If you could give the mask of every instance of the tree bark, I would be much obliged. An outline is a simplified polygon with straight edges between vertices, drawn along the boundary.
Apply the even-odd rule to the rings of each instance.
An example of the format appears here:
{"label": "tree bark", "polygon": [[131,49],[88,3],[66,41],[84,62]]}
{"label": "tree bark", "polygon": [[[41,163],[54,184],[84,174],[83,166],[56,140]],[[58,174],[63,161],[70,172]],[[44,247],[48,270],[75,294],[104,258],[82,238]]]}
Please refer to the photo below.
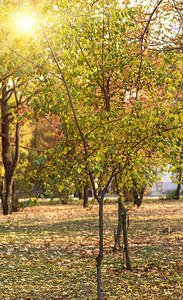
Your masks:
{"label": "tree bark", "polygon": [[140,190],[140,192],[137,186],[137,183],[135,179],[133,179],[133,186],[134,186],[131,192],[131,193],[133,197],[134,202],[134,206],[137,205],[137,207],[141,207],[140,206],[142,203],[145,192],[146,187],[142,187]]}
{"label": "tree bark", "polygon": [[78,195],[78,197],[80,200],[83,199],[83,192],[79,190]]}
{"label": "tree bark", "polygon": [[84,194],[83,203],[83,207],[87,207],[88,205],[88,186],[85,186],[84,189]]}
{"label": "tree bark", "polygon": [[1,194],[3,213],[4,215],[11,214],[13,209],[12,203],[13,201],[13,191],[14,177],[18,162],[19,162],[20,150],[19,144],[20,142],[20,125],[18,122],[16,123],[15,136],[15,151],[14,158],[12,158],[12,154],[10,140],[10,129],[9,124],[14,120],[9,112],[8,99],[8,94],[9,92],[5,83],[2,83],[2,87],[1,110],[1,126],[2,136],[1,134],[2,140],[2,156],[4,168],[5,169],[4,182],[3,186],[1,190]]}
{"label": "tree bark", "polygon": [[64,204],[68,204],[69,200],[69,196],[70,192],[68,187],[64,187],[64,189],[60,192],[58,192],[59,196],[60,203]]}
{"label": "tree bark", "polygon": [[134,189],[132,190],[132,194],[134,201],[134,206],[137,205],[137,207],[140,207],[142,203],[145,191],[145,188],[142,188],[140,192],[140,196],[138,193],[136,189]]}
{"label": "tree bark", "polygon": [[181,187],[182,175],[182,171],[180,168],[179,173],[179,183],[178,183],[175,195],[175,199],[177,200],[181,200],[182,186]]}
{"label": "tree bark", "polygon": [[[21,206],[18,200],[18,197],[16,195],[16,190],[15,181],[13,181],[12,190],[12,211],[14,212],[18,211],[18,210],[20,207]],[[23,205],[22,206],[23,208]]]}
{"label": "tree bark", "polygon": [[122,228],[122,214],[120,206],[120,203],[119,203],[121,200],[118,196],[118,223],[117,232],[115,236],[115,243],[113,249],[113,251],[116,251],[117,249],[117,244],[119,247],[120,250],[120,247],[121,234]]}
{"label": "tree bark", "polygon": [[127,270],[128,270],[132,271],[132,267],[130,259],[129,249],[128,242],[127,225],[127,219],[126,210],[120,198],[120,205],[122,217],[123,234],[124,250],[126,258],[126,264]]}
{"label": "tree bark", "polygon": [[[117,189],[118,199],[118,214],[122,215],[121,216],[120,218],[118,215],[118,231],[119,233],[118,240],[119,238],[118,242],[120,241],[121,227],[120,229],[121,225],[123,230],[123,235],[124,249],[126,260],[126,264],[127,270],[128,270],[132,271],[132,267],[130,259],[129,248],[128,244],[127,221],[127,217],[126,210],[122,201],[121,200],[120,192],[117,180],[117,176],[115,176],[116,185]],[[116,242],[115,243],[116,245]]]}

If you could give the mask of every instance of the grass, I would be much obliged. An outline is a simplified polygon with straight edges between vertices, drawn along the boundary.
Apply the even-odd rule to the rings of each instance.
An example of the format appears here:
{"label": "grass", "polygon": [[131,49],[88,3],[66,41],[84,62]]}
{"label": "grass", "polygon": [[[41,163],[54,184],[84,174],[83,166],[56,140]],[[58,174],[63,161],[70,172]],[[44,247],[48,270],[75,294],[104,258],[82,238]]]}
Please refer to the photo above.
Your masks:
{"label": "grass", "polygon": [[[65,205],[45,205],[28,207],[22,211],[8,216],[0,215],[0,299],[38,299],[97,299],[96,290],[96,258],[98,250],[98,208],[97,204],[85,209],[79,204]],[[103,287],[105,299],[182,299],[183,281],[183,203],[176,201],[166,201],[152,200],[147,202],[138,209],[129,207],[130,222],[129,231],[129,240],[133,272],[129,272],[125,268],[123,252],[113,253],[112,249],[117,216],[117,203],[106,204],[104,208],[105,253],[102,270]]]}

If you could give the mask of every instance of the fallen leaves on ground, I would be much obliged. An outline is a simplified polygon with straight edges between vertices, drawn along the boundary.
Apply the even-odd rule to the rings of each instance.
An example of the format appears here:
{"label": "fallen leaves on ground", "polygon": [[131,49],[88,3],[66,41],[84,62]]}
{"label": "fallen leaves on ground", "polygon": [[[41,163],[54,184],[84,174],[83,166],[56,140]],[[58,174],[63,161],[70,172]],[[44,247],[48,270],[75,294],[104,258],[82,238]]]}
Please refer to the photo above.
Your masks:
{"label": "fallen leaves on ground", "polygon": [[[96,258],[98,251],[98,206],[94,205],[88,208],[84,208],[79,205],[41,205],[33,207],[28,207],[22,211],[8,216],[0,216],[0,299],[6,299],[92,299],[97,299],[96,286]],[[129,241],[133,272],[129,272],[125,268],[123,251],[114,253],[112,249],[117,217],[117,204],[113,203],[104,205],[104,237],[104,249],[105,255],[102,270],[103,287],[105,299],[182,299],[183,281],[183,203],[176,201],[166,201],[152,200],[147,202],[138,209],[131,207],[128,212],[130,216]]]}

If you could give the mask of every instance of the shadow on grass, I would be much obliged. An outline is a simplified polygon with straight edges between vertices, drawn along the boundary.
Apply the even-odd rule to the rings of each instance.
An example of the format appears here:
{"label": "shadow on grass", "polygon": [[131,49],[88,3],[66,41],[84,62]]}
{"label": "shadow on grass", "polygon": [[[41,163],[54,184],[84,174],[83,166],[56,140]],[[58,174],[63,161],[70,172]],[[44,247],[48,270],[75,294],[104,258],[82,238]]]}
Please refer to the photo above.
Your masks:
{"label": "shadow on grass", "polygon": [[48,222],[43,220],[37,220],[35,219],[30,221],[25,224],[25,221],[16,223],[14,222],[9,222],[0,226],[0,234],[2,235],[11,234],[12,232],[16,234],[33,233],[45,234],[43,233],[45,232],[49,233],[47,232],[58,234],[64,234],[75,233],[83,231],[92,232],[98,231],[98,220],[97,216],[92,218],[84,218],[77,220],[60,221],[51,223],[51,221]]}

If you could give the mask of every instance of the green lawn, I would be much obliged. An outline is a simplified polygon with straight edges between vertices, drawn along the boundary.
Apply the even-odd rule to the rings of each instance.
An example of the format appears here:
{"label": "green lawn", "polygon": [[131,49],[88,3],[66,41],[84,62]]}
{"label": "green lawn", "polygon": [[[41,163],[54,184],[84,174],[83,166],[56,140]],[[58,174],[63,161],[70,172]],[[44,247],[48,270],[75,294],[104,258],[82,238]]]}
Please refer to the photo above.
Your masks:
{"label": "green lawn", "polygon": [[[96,290],[96,273],[95,260],[98,250],[98,204],[84,210],[81,205],[72,205],[40,205],[33,207],[28,207],[22,211],[8,216],[0,215],[0,299],[97,299]],[[103,287],[105,299],[182,299],[183,287],[183,203],[176,201],[166,201],[150,200],[138,209],[131,207],[129,211],[130,218],[129,235],[129,241],[131,252],[131,258],[134,271],[130,272],[125,269],[123,258],[123,253],[113,253],[112,249],[117,216],[117,207],[115,203],[105,205],[105,254],[102,271]]]}

